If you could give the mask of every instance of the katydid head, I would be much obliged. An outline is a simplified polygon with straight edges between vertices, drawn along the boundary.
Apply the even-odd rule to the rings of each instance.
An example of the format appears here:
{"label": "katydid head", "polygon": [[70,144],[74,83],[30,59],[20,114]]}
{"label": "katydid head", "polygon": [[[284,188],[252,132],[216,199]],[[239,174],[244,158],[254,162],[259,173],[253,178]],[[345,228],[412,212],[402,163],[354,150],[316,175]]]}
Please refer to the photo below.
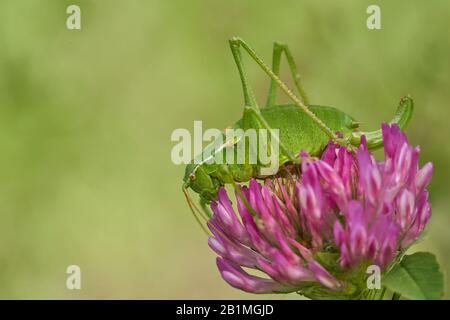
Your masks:
{"label": "katydid head", "polygon": [[219,187],[219,183],[217,179],[211,175],[207,173],[207,169],[206,171],[204,165],[200,164],[190,164],[186,166],[185,173],[183,180],[184,183],[183,186],[184,189],[190,188],[195,192],[199,194],[201,199],[208,201],[215,199],[218,192]]}

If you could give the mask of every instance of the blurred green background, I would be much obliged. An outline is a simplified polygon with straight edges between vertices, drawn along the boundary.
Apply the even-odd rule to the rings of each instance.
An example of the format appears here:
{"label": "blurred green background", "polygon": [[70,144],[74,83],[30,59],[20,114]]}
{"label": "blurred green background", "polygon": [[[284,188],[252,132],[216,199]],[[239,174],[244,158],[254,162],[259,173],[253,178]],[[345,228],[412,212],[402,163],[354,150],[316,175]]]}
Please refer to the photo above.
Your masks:
{"label": "blurred green background", "polygon": [[[447,274],[450,267],[449,198],[450,134],[449,116],[450,46],[448,38],[450,2],[441,0],[419,1],[337,1],[331,0],[285,1],[111,0],[107,1],[45,0],[1,0],[0,9],[0,298],[262,298],[235,290],[222,281],[215,267],[215,256],[206,244],[206,238],[194,221],[181,193],[181,184],[184,168],[171,163],[171,132],[178,127],[192,130],[193,120],[204,120],[204,128],[224,128],[241,116],[243,101],[238,75],[226,41],[235,34],[243,37],[270,63],[273,40],[284,41],[290,45],[302,73],[307,91],[313,103],[340,107],[361,121],[366,129],[376,129],[382,120],[390,120],[400,98],[410,92],[416,99],[415,115],[408,129],[410,140],[422,148],[421,160],[435,163],[435,173],[431,188],[433,211],[428,238],[419,248],[434,251]],[[247,63],[254,88],[260,101],[264,101],[269,79],[253,64]],[[380,4],[382,12],[382,30],[367,30],[365,9],[371,4]],[[82,31],[66,29],[66,9],[69,4],[80,5],[82,13]],[[66,266],[78,264],[82,271],[82,290],[66,290]],[[299,298],[295,294],[276,298]]]}

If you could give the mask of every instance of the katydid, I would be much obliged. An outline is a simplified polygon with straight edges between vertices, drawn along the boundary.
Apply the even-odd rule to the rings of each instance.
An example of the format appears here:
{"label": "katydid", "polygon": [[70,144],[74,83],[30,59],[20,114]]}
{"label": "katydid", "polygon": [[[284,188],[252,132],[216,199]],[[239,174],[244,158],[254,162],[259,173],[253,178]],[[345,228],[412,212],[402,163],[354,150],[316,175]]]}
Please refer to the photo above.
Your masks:
{"label": "katydid", "polygon": [[[320,156],[330,140],[342,145],[357,146],[361,143],[361,137],[365,135],[367,147],[372,150],[381,147],[383,143],[381,130],[369,132],[363,132],[359,130],[359,123],[349,115],[336,108],[328,106],[311,105],[305,92],[292,55],[287,45],[279,43],[274,43],[272,68],[268,67],[259,57],[252,48],[241,39],[234,37],[229,42],[231,50],[238,69],[243,89],[245,106],[242,119],[238,120],[232,127],[246,130],[251,128],[258,129],[265,129],[272,134],[274,129],[279,129],[278,141],[280,150],[279,157],[280,166],[291,164],[295,165],[300,163],[300,152],[304,151],[313,156]],[[211,201],[215,200],[219,189],[226,184],[244,183],[253,178],[266,178],[260,174],[261,164],[252,164],[247,162],[242,164],[216,164],[196,161],[186,166],[183,188],[188,203],[194,213],[201,211],[193,203],[188,193],[189,188],[199,194],[201,207],[206,211],[205,219],[209,217],[207,206]],[[254,60],[271,79],[271,83],[267,102],[264,108],[259,107],[248,81],[241,54],[242,48]],[[406,127],[412,115],[413,107],[413,100],[408,96],[401,99],[395,115],[391,123],[397,123],[402,130]],[[298,96],[279,78],[280,63],[283,52],[287,60],[288,64]],[[293,104],[277,104],[276,100],[278,87],[292,100]],[[229,147],[230,141],[223,142]],[[213,143],[205,148],[212,148]]]}

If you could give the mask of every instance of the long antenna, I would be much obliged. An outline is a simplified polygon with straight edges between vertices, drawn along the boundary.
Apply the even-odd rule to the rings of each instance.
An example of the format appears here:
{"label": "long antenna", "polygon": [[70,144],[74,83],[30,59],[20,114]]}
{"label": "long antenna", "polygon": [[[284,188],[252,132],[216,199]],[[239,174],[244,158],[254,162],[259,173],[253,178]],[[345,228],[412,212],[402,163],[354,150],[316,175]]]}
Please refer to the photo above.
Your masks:
{"label": "long antenna", "polygon": [[200,211],[195,205],[192,201],[192,200],[185,185],[183,185],[182,188],[182,190],[185,196],[186,200],[195,219],[207,236],[210,236],[210,234],[201,221],[199,217],[200,216],[206,221],[208,220],[202,215]]}

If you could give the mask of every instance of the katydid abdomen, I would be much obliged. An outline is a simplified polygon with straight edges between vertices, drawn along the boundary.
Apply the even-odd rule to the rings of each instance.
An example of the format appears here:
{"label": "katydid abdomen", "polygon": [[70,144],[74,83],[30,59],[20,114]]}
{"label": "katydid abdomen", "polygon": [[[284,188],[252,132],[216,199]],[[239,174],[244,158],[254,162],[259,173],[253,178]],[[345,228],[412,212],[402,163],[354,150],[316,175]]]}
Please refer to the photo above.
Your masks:
{"label": "katydid abdomen", "polygon": [[[312,156],[319,156],[329,141],[329,137],[318,127],[316,123],[299,108],[295,105],[290,104],[288,105],[278,105],[266,107],[260,110],[261,114],[266,120],[271,128],[275,128],[279,129],[280,141],[287,147],[292,154],[297,155],[302,150],[308,153]],[[349,115],[333,107],[310,105],[309,109],[331,129],[335,132],[339,132],[345,138],[358,128],[357,122]],[[287,162],[287,156],[280,151],[280,165]]]}

